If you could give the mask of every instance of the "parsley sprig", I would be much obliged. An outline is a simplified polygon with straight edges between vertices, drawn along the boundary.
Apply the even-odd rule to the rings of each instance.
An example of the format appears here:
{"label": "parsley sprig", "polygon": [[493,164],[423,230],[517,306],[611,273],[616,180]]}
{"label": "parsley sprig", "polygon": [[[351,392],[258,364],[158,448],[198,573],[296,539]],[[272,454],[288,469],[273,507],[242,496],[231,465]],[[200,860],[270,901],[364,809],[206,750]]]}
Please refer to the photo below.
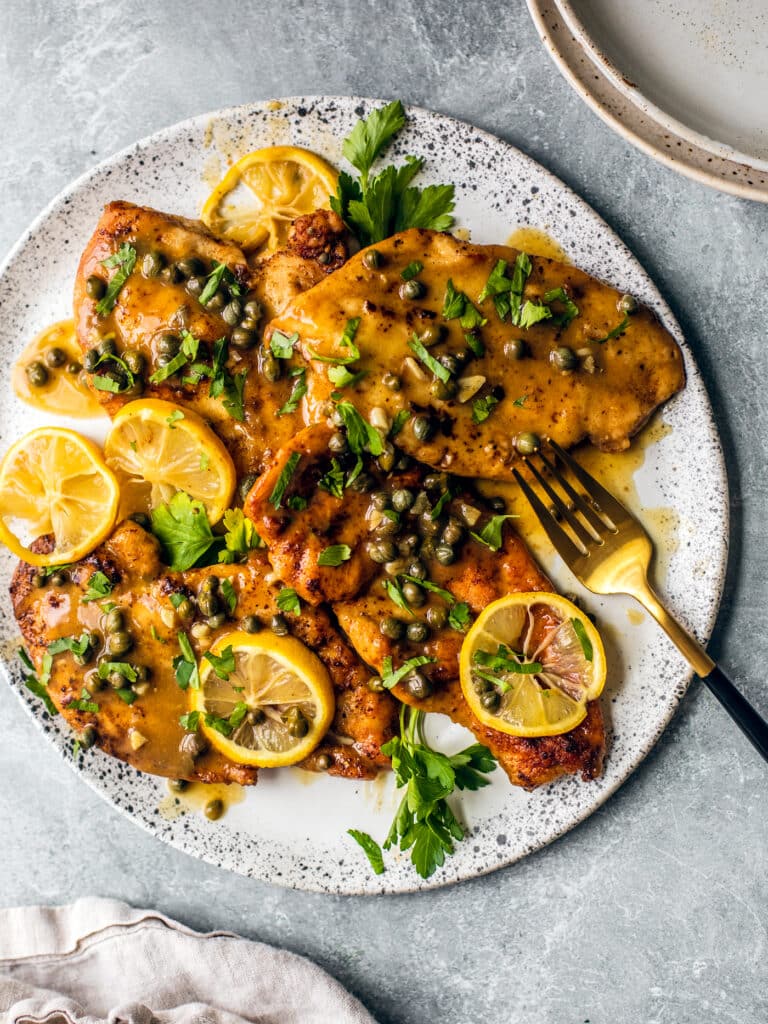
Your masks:
{"label": "parsley sprig", "polygon": [[136,249],[125,241],[116,252],[102,262],[102,265],[111,269],[115,267],[115,272],[108,284],[105,293],[96,306],[96,311],[99,317],[106,317],[115,307],[119,293],[133,271],[136,263],[137,255]]}

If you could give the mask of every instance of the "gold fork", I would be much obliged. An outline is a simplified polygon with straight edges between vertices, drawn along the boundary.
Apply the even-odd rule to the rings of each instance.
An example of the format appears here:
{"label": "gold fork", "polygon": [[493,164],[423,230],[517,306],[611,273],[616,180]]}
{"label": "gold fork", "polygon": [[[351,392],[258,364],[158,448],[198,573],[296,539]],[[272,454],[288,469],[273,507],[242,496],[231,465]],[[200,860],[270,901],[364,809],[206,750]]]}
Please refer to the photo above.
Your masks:
{"label": "gold fork", "polygon": [[768,761],[768,724],[696,641],[669,613],[648,583],[648,571],[654,547],[644,528],[624,506],[554,441],[549,440],[547,450],[541,449],[534,455],[524,457],[524,463],[547,498],[544,502],[519,470],[512,472],[554,547],[578,580],[592,592],[604,595],[623,593],[634,597],[655,619],[764,758]]}

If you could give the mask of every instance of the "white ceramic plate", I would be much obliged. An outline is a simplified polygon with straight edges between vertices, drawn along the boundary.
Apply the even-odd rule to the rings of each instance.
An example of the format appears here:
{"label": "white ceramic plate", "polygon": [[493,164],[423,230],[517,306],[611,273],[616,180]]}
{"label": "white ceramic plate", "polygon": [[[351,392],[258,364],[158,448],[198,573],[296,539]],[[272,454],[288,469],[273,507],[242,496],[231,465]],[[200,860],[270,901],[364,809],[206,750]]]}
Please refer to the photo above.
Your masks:
{"label": "white ceramic plate", "polygon": [[768,203],[768,125],[764,114],[768,91],[759,33],[751,30],[767,16],[756,2],[742,5],[735,16],[733,7],[714,0],[691,0],[687,3],[672,5],[654,0],[634,0],[619,5],[608,0],[526,0],[543,43],[561,72],[584,101],[614,130],[655,159],[681,173],[719,190]]}
{"label": "white ceramic plate", "polygon": [[[665,727],[689,681],[690,671],[663,635],[646,618],[631,616],[627,599],[603,600],[587,595],[584,606],[598,614],[608,641],[610,674],[603,701],[609,728],[609,753],[603,778],[591,784],[570,778],[531,794],[511,788],[499,770],[487,790],[460,796],[455,804],[470,833],[431,881],[421,882],[406,859],[389,858],[388,873],[376,878],[345,830],[356,826],[383,840],[398,800],[390,777],[362,784],[294,771],[263,772],[259,784],[217,824],[191,813],[168,821],[158,810],[167,786],[95,751],[74,761],[72,735],[59,719],[49,720],[25,689],[13,654],[19,635],[6,597],[0,604],[0,637],[5,644],[4,674],[62,756],[108,801],[161,839],[217,865],[278,884],[335,893],[411,891],[458,881],[511,863],[560,836],[599,807],[643,759]],[[727,547],[727,487],[718,435],[698,369],[666,304],[632,255],[599,217],[561,182],[517,150],[471,126],[427,111],[412,109],[408,126],[389,153],[398,159],[410,152],[428,158],[425,180],[451,179],[457,186],[459,223],[479,242],[502,242],[517,225],[533,225],[555,236],[575,264],[651,304],[683,347],[688,378],[687,389],[664,409],[660,440],[648,446],[628,501],[651,522],[659,522],[658,508],[674,508],[675,531],[666,531],[661,588],[674,612],[704,640],[713,626],[723,582]],[[341,140],[372,101],[347,98],[297,98],[228,110],[181,123],[139,143],[95,168],[58,197],[21,238],[0,272],[0,347],[6,367],[36,331],[69,314],[72,282],[79,255],[106,201],[122,198],[195,217],[211,181],[235,156],[269,143],[309,146],[339,164]],[[0,393],[0,449],[42,418],[14,399],[7,385]],[[430,730],[436,743],[449,752],[467,743],[467,733],[436,715]],[[568,571],[545,551],[546,567],[562,590],[579,591]],[[0,558],[3,581],[9,580],[14,561],[5,553]]]}

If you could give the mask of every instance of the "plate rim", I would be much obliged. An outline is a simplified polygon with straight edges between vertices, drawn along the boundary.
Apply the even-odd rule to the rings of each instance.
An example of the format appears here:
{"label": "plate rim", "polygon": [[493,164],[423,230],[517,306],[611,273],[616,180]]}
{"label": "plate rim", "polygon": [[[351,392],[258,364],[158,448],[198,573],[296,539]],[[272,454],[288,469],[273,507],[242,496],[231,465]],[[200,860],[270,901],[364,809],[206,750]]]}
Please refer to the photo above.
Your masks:
{"label": "plate rim", "polygon": [[[509,867],[561,838],[596,812],[624,785],[653,750],[675,714],[695,674],[690,669],[669,694],[664,714],[623,770],[623,774],[598,793],[564,824],[555,826],[543,839],[537,838],[533,849],[524,850],[495,863],[487,863],[480,868],[470,865],[447,878],[438,872],[426,881],[413,874],[393,885],[356,883],[323,887],[310,877],[276,879],[253,871],[244,876],[281,887],[327,895],[396,895],[440,889]],[[531,165],[565,196],[576,198],[594,221],[607,231],[618,249],[633,262],[657,295],[654,309],[675,336],[685,356],[696,367],[705,416],[716,443],[718,480],[723,509],[723,527],[718,547],[719,561],[713,599],[702,634],[704,643],[708,642],[717,621],[726,578],[730,541],[730,491],[723,446],[709,395],[691,350],[675,316],[656,284],[617,232],[595,211],[589,202],[546,167],[505,139],[462,119],[417,105],[405,104],[406,113],[435,118],[481,136],[496,147],[500,146]],[[0,264],[0,280],[41,224],[74,194],[103,171],[120,163],[141,147],[155,144],[191,125],[210,123],[214,119],[228,119],[267,109],[274,102],[297,109],[298,105],[340,103],[367,107],[388,102],[384,99],[349,95],[312,94],[270,98],[204,112],[166,126],[131,143],[84,171],[63,188],[27,226]],[[157,840],[216,867],[243,875],[232,863],[219,861],[205,849],[157,832],[150,822],[116,800],[111,791],[99,786],[96,773],[90,773],[53,740],[53,747],[73,772],[114,809]],[[20,675],[3,655],[0,659],[0,670],[41,733],[46,734],[45,721],[39,704],[24,687]],[[124,764],[125,770],[140,777],[144,774]]]}

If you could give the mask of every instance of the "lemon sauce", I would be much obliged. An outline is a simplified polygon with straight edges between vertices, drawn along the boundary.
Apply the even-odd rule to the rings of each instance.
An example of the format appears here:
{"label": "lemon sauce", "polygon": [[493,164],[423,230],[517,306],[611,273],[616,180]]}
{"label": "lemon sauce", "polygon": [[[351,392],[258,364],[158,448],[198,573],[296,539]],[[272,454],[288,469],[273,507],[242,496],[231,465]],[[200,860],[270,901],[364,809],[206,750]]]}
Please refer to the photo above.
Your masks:
{"label": "lemon sauce", "polygon": [[28,343],[14,365],[12,371],[12,388],[17,397],[28,405],[50,414],[82,418],[91,418],[103,414],[103,409],[81,378],[80,349],[75,337],[73,320],[63,320],[49,326]]}

